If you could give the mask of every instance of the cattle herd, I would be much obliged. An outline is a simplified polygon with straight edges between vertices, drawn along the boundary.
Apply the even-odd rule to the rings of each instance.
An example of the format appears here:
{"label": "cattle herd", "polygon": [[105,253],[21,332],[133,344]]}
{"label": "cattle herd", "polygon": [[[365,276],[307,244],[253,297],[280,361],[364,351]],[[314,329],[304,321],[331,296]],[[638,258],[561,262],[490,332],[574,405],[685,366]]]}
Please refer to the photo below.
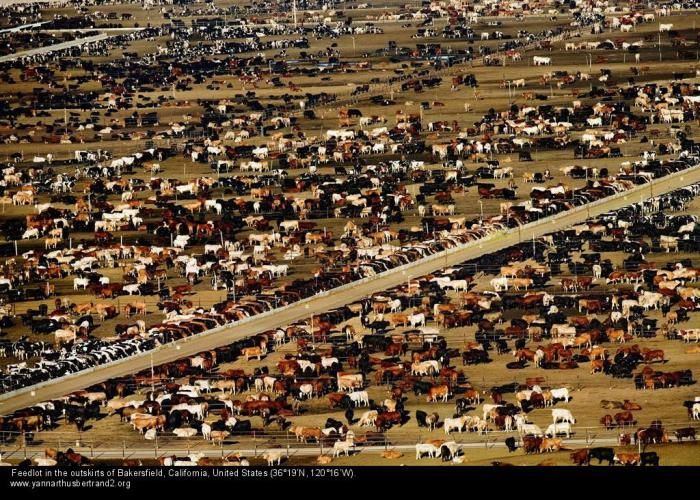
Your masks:
{"label": "cattle herd", "polygon": [[[695,422],[700,420],[700,393],[696,386],[700,348],[700,175],[700,145],[694,141],[700,121],[700,38],[691,19],[699,7],[695,1],[648,4],[607,1],[547,2],[433,1],[412,5],[309,1],[163,0],[97,2],[69,0],[51,4],[21,3],[0,7],[0,413],[0,461],[42,466],[99,464],[86,442],[124,452],[124,465],[426,464],[428,460],[471,465],[698,465]],[[177,359],[162,354],[247,324],[246,334],[223,337],[216,347]],[[344,304],[287,322],[284,315],[335,295],[348,297]],[[101,373],[129,362],[133,373],[115,378]],[[60,392],[61,385],[84,380],[83,390]],[[448,256],[464,254],[462,262],[448,265]],[[34,396],[54,388],[51,398]]]}

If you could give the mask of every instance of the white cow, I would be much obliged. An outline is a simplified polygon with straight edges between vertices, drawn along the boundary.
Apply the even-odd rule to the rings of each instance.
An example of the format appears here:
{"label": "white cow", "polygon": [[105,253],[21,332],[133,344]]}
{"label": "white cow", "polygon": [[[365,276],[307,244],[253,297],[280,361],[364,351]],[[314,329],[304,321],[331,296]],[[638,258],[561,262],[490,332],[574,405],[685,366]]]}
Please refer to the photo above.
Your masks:
{"label": "white cow", "polygon": [[345,441],[335,441],[333,448],[333,457],[338,457],[342,451],[346,455],[344,456],[349,456],[351,450],[354,450],[355,447],[354,442],[354,433],[351,431],[349,431],[346,437]]}
{"label": "white cow", "polygon": [[409,322],[411,326],[412,327],[421,326],[425,326],[426,322],[425,314],[424,313],[420,313],[418,314],[413,314],[408,317]]}
{"label": "white cow", "polygon": [[122,289],[130,295],[136,294],[138,295],[142,294],[139,287],[141,286],[137,284],[131,284],[127,285],[124,285]]}
{"label": "white cow", "polygon": [[39,238],[40,237],[40,233],[38,228],[29,228],[23,233],[22,238],[23,239]]}
{"label": "white cow", "polygon": [[694,403],[692,407],[691,414],[692,412],[692,419],[695,420],[700,420],[700,403]]}
{"label": "white cow", "polygon": [[350,400],[353,402],[354,406],[369,406],[369,399],[368,392],[363,390],[364,391],[356,391],[349,394]]}
{"label": "white cow", "polygon": [[74,290],[78,290],[79,288],[86,289],[89,284],[89,280],[86,278],[74,278],[73,283],[74,281]]}
{"label": "white cow", "polygon": [[416,446],[416,460],[420,460],[424,454],[428,454],[430,458],[436,458],[439,454],[439,449],[435,445],[431,444],[427,444],[418,443]]}
{"label": "white cow", "polygon": [[197,434],[197,430],[192,428],[178,428],[173,430],[173,434],[177,437],[185,438],[189,438],[194,436]]}
{"label": "white cow", "polygon": [[467,421],[467,419],[471,419],[471,417],[465,416],[455,418],[444,418],[444,428],[445,434],[450,434],[453,430],[457,430],[461,434],[463,430]]}
{"label": "white cow", "polygon": [[262,457],[266,461],[268,466],[274,466],[275,464],[280,465],[282,456],[282,452],[278,451],[275,452],[269,451],[263,454]]}
{"label": "white cow", "polygon": [[204,440],[210,440],[211,438],[211,433],[212,429],[210,424],[206,423],[202,423],[201,429]]}
{"label": "white cow", "polygon": [[560,421],[564,422],[568,422],[573,424],[577,422],[576,421],[569,409],[552,409],[552,413],[553,421],[555,424]]}
{"label": "white cow", "polygon": [[536,437],[542,437],[543,433],[540,427],[535,424],[529,423],[520,423],[518,426],[518,432],[522,435],[532,435]]}
{"label": "white cow", "polygon": [[571,424],[567,422],[565,423],[557,423],[549,425],[545,433],[549,437],[555,437],[559,434],[565,434],[567,438],[570,438],[571,432]]}
{"label": "white cow", "polygon": [[504,277],[497,277],[490,280],[490,284],[493,289],[497,292],[508,291],[508,278]]}
{"label": "white cow", "polygon": [[568,388],[559,388],[557,389],[553,389],[550,391],[553,399],[564,399],[567,404],[569,401],[570,396]]}

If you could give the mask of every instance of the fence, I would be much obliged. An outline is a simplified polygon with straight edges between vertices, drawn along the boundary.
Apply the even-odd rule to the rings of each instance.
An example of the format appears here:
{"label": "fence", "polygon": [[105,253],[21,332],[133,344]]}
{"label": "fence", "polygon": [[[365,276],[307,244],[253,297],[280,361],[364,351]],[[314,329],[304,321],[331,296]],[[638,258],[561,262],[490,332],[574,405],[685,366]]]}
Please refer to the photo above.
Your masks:
{"label": "fence", "polygon": [[[89,458],[98,460],[151,459],[175,455],[202,454],[209,457],[224,457],[234,452],[258,459],[268,450],[281,451],[287,458],[322,455],[329,452],[335,439],[331,437],[311,442],[300,442],[292,431],[273,431],[264,429],[231,436],[216,442],[204,440],[201,434],[190,438],[179,438],[170,433],[159,433],[154,440],[146,440],[137,435],[118,439],[112,434],[88,434],[77,432],[52,432],[48,435],[38,434],[31,440],[18,433],[2,433],[3,438],[0,442],[0,456],[5,460],[22,460],[26,458],[43,457],[47,448],[54,448],[62,452],[69,448]],[[483,434],[476,432],[453,432],[447,435],[441,427],[431,432],[420,428],[416,431],[395,428],[387,432],[370,434],[366,442],[362,437],[364,433],[354,429],[358,450],[373,453],[389,450],[414,450],[416,444],[434,440],[454,441],[465,449],[465,455],[470,453],[466,450],[505,448],[505,439],[512,437],[519,438],[517,431],[490,430]],[[632,434],[640,427],[636,425],[609,429],[599,426],[573,426],[571,436],[563,439],[563,447],[574,448],[618,445],[621,433]],[[674,431],[689,427],[689,422],[662,422],[664,430],[672,440]],[[646,448],[637,443],[640,450]]]}

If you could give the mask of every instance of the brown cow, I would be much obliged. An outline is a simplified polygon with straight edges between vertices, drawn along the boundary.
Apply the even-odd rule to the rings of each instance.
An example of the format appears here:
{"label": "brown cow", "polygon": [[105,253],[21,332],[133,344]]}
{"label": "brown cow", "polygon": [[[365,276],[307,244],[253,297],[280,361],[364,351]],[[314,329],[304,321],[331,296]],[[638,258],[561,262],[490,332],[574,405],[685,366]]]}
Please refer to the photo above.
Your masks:
{"label": "brown cow", "polygon": [[575,465],[579,466],[586,465],[590,465],[590,461],[589,450],[586,448],[575,451],[569,455]]}
{"label": "brown cow", "polygon": [[608,337],[609,341],[615,343],[615,342],[624,343],[626,339],[625,338],[625,332],[619,329],[617,330],[612,328],[608,328],[606,332]]}
{"label": "brown cow", "polygon": [[399,343],[393,342],[388,345],[385,351],[385,355],[390,357],[399,356],[403,355],[406,351],[406,345],[403,343]]}
{"label": "brown cow", "polygon": [[295,360],[283,360],[278,362],[277,367],[281,374],[285,376],[294,376],[300,369],[299,363]]}
{"label": "brown cow", "polygon": [[629,411],[625,411],[615,414],[613,417],[618,426],[633,425],[636,423],[633,414]]}
{"label": "brown cow", "polygon": [[140,418],[136,418],[131,422],[134,430],[138,430],[140,433],[144,433],[146,429],[151,429],[156,428],[157,422],[156,417],[144,417]]}
{"label": "brown cow", "polygon": [[250,357],[256,357],[258,361],[260,361],[263,354],[262,349],[259,347],[249,347],[241,349],[241,354],[245,356],[246,357],[246,361],[248,361]]}
{"label": "brown cow", "polygon": [[396,424],[402,425],[403,420],[401,412],[395,411],[393,412],[386,412],[379,414],[375,420],[375,426],[379,432],[387,428],[391,427],[391,425]]}
{"label": "brown cow", "polygon": [[40,431],[43,424],[43,420],[42,416],[39,415],[29,416],[17,418],[11,421],[20,433],[29,430]]}
{"label": "brown cow", "polygon": [[559,451],[562,446],[562,438],[543,438],[542,442],[540,446],[540,453],[547,452],[552,452]]}
{"label": "brown cow", "polygon": [[631,402],[628,400],[624,400],[624,402],[622,406],[622,409],[630,411],[633,410],[641,410],[642,408],[639,404]]}
{"label": "brown cow", "polygon": [[602,347],[598,346],[595,346],[591,349],[590,354],[590,359],[595,360],[604,360],[608,357],[608,353],[606,349]]}
{"label": "brown cow", "polygon": [[665,355],[663,350],[657,349],[643,349],[642,353],[645,363],[650,363],[654,361],[658,361],[665,362]]}
{"label": "brown cow", "polygon": [[392,326],[396,326],[400,324],[405,327],[408,323],[408,315],[404,314],[392,314],[388,316],[388,320],[389,322]]}
{"label": "brown cow", "polygon": [[579,335],[575,337],[573,341],[574,347],[582,348],[582,347],[587,345],[590,349],[591,345],[591,335],[587,333],[584,333]]}
{"label": "brown cow", "polygon": [[612,416],[608,414],[601,418],[600,423],[604,426],[606,430],[610,430],[613,429],[614,425],[614,420]]}
{"label": "brown cow", "polygon": [[543,442],[543,438],[539,437],[529,436],[525,436],[523,439],[523,449],[526,454],[535,453],[540,453],[541,447]]}
{"label": "brown cow", "polygon": [[604,370],[605,362],[604,360],[591,360],[591,374],[593,374],[597,372],[601,372]]}
{"label": "brown cow", "polygon": [[450,394],[449,386],[445,385],[431,387],[428,391],[426,398],[427,402],[437,402],[439,398],[442,402],[446,402]]}
{"label": "brown cow", "polygon": [[622,464],[627,466],[634,465],[640,465],[640,453],[629,453],[617,452],[614,457],[614,461]]}

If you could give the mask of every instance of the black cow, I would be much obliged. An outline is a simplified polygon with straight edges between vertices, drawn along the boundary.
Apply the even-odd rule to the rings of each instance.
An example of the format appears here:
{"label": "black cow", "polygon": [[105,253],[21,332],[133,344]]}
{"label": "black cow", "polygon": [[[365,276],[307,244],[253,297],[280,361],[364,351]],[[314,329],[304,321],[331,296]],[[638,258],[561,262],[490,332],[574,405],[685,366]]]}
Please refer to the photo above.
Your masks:
{"label": "black cow", "polygon": [[497,341],[497,352],[499,355],[508,353],[509,349],[506,341],[502,339],[501,339]]}
{"label": "black cow", "polygon": [[343,427],[343,423],[339,421],[332,418],[328,418],[326,421],[325,426],[324,428],[328,429],[329,428],[339,429]]}
{"label": "black cow", "polygon": [[418,427],[427,427],[426,419],[427,417],[427,413],[423,411],[419,410],[417,410],[415,414],[416,422],[417,420]]}
{"label": "black cow", "polygon": [[447,462],[452,460],[453,458],[452,452],[448,446],[442,445],[440,449],[441,458],[442,462]]}
{"label": "black cow", "polygon": [[649,465],[654,466],[659,466],[659,455],[655,452],[642,452],[640,455],[640,465],[643,466]]}
{"label": "black cow", "polygon": [[695,429],[691,427],[686,428],[681,428],[674,432],[675,436],[679,442],[682,442],[683,438],[688,438],[696,441],[696,433]]}
{"label": "black cow", "polygon": [[348,423],[348,425],[352,425],[354,421],[354,412],[352,408],[348,408],[345,412],[344,417],[345,415],[346,420]]}
{"label": "black cow", "polygon": [[607,460],[609,465],[613,466],[614,458],[615,454],[613,448],[603,447],[599,447],[595,448],[592,448],[589,455],[591,459],[595,458],[598,459],[598,464],[602,464],[602,461]]}
{"label": "black cow", "polygon": [[469,365],[489,362],[490,360],[488,356],[488,353],[482,350],[470,350],[462,353],[462,357],[463,365]]}
{"label": "black cow", "polygon": [[456,400],[455,404],[456,408],[456,412],[461,416],[472,408],[470,404],[467,399],[463,398],[461,398]]}
{"label": "black cow", "polygon": [[252,428],[251,421],[249,420],[238,420],[231,430],[232,435],[238,434],[245,435],[250,433]]}
{"label": "black cow", "polygon": [[511,453],[517,450],[517,446],[516,441],[514,437],[509,437],[505,439],[505,444],[508,449],[509,453]]}
{"label": "black cow", "polygon": [[419,381],[415,383],[414,382],[413,391],[415,396],[419,396],[423,394],[425,394],[433,387],[431,383],[427,382]]}

